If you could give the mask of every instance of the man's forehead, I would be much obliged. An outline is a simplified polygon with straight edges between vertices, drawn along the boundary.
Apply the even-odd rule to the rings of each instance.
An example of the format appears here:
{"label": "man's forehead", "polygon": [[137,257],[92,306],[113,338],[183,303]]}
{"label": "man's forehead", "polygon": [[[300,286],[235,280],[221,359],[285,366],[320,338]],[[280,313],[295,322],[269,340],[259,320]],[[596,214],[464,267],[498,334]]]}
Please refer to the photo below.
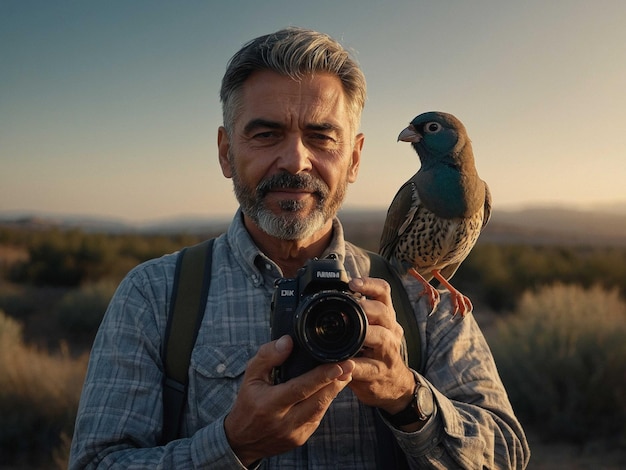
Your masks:
{"label": "man's forehead", "polygon": [[254,73],[244,84],[242,91],[242,98],[239,117],[240,123],[246,127],[255,126],[264,122],[269,126],[285,125],[293,120],[297,120],[300,126],[327,128],[344,128],[349,117],[345,97],[341,82],[338,77],[328,74],[322,74],[307,76],[300,80],[295,80],[274,72],[264,71]]}

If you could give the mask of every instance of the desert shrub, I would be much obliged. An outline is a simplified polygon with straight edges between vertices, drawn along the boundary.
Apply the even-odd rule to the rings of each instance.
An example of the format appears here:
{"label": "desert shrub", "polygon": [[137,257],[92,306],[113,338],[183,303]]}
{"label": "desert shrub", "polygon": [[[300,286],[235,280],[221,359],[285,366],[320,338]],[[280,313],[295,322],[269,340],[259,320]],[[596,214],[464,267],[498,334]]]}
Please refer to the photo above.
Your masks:
{"label": "desert shrub", "polygon": [[51,355],[28,346],[22,341],[20,324],[0,311],[0,453],[2,463],[23,466],[62,461],[59,449],[66,454],[67,436],[71,436],[77,407],[87,362],[86,356],[72,358],[65,348],[57,355]]}
{"label": "desert shrub", "polygon": [[24,289],[19,289],[13,286],[6,284],[0,283],[0,310],[14,317],[23,317],[27,316],[37,309],[37,304],[35,296],[24,294]]}
{"label": "desert shrub", "polygon": [[80,335],[93,336],[99,326],[108,305],[116,289],[116,285],[112,282],[103,281],[99,283],[87,285],[68,293],[62,298],[57,307],[57,318],[61,327],[71,335]]}
{"label": "desert shrub", "polygon": [[514,314],[510,318],[501,319],[491,343],[496,361],[513,405],[522,421],[536,425],[545,438],[558,438],[580,443],[594,439],[613,436],[626,445],[626,360],[626,303],[620,299],[617,289],[607,290],[598,286],[587,289],[576,286],[557,284],[524,293]]}
{"label": "desert shrub", "polygon": [[599,284],[606,288],[619,288],[622,296],[626,296],[626,250],[622,247],[592,247],[541,245],[510,245],[487,243],[479,243],[461,265],[453,280],[453,284],[461,290],[474,292],[495,311],[509,311],[515,309],[518,301],[525,291],[558,282],[569,284],[576,284],[586,288]]}
{"label": "desert shrub", "polygon": [[62,231],[58,230],[50,230],[45,237],[40,234],[29,243],[28,248],[29,255],[28,260],[14,267],[12,279],[21,282],[31,282],[38,285],[69,286],[77,286],[83,282],[97,280],[112,269],[115,262],[115,247],[108,236],[101,234],[86,235],[79,230]]}
{"label": "desert shrub", "polygon": [[[118,282],[133,267],[143,261],[176,251],[185,246],[192,245],[202,240],[205,236],[185,234],[160,235],[150,234],[117,234],[85,232],[79,229],[68,229],[52,228],[36,230],[0,228],[0,246],[4,253],[1,257],[11,259],[10,263],[0,263],[0,274],[14,282],[50,286],[76,287],[86,283],[109,279]],[[218,235],[219,231],[210,232],[210,236]]]}
{"label": "desert shrub", "polygon": [[118,238],[120,255],[130,257],[138,263],[170,253],[179,250],[183,247],[192,245],[198,243],[204,239],[204,237],[181,234],[183,235],[173,235],[169,236],[161,235],[125,235]]}

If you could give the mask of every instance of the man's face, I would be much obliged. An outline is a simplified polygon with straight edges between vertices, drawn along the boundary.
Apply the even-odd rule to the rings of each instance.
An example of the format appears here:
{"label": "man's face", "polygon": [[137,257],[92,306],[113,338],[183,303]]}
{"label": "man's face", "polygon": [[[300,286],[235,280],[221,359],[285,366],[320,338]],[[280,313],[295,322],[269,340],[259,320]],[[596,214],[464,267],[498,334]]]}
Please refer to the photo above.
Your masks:
{"label": "man's face", "polygon": [[320,230],[337,211],[343,201],[348,183],[354,182],[357,176],[363,139],[361,134],[357,135],[347,107],[341,83],[337,77],[325,73],[306,77],[300,82],[270,71],[260,71],[253,73],[243,86],[241,108],[229,137],[223,127],[219,129],[218,140],[221,167],[225,176],[233,178],[235,193],[243,212],[264,232],[282,239],[303,239]]}

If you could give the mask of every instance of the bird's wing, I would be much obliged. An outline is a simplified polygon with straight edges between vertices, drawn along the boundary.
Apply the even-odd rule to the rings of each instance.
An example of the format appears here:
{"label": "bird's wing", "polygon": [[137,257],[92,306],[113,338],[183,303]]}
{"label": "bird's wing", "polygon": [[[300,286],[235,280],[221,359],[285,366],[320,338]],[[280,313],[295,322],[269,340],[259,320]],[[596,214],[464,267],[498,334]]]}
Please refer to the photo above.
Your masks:
{"label": "bird's wing", "polygon": [[[491,194],[487,183],[483,182],[485,186],[485,196],[483,218],[481,229],[481,231],[485,228],[491,216],[492,203]],[[451,279],[458,269],[461,264],[464,260],[464,259],[458,262],[449,264],[442,269],[441,268],[440,274],[447,280]]]}
{"label": "bird's wing", "polygon": [[392,259],[396,244],[400,236],[407,228],[410,224],[412,220],[419,203],[419,199],[415,185],[410,179],[397,192],[388,210],[380,241],[379,249],[379,253],[388,260]]}
{"label": "bird's wing", "polygon": [[484,208],[482,228],[481,230],[485,228],[490,219],[491,215],[492,207],[492,200],[490,191],[487,183],[483,181],[485,188],[485,197]]}

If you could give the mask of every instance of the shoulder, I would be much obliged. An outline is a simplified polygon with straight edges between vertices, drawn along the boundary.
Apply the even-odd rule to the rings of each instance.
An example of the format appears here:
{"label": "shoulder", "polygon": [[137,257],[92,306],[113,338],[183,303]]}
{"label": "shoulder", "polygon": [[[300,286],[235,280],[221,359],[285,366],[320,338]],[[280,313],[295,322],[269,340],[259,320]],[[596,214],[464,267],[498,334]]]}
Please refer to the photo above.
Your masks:
{"label": "shoulder", "polygon": [[153,287],[161,285],[165,286],[170,284],[173,280],[179,252],[174,252],[141,263],[129,271],[122,284],[129,283],[137,287],[144,289],[151,285]]}

